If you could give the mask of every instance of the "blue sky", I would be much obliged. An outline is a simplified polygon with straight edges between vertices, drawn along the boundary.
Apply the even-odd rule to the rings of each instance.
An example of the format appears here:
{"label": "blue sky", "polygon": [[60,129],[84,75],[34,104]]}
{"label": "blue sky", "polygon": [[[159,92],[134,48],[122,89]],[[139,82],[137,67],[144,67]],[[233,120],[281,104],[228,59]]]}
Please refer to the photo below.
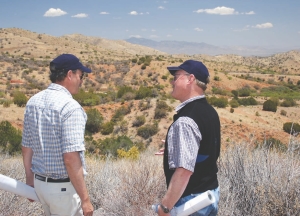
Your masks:
{"label": "blue sky", "polygon": [[116,40],[122,40],[134,36],[160,41],[165,40],[170,40],[196,42],[202,42],[218,46],[256,46],[300,48],[300,0],[165,0],[64,0],[0,0],[1,4],[0,11],[0,27],[5,28],[16,27],[39,33],[43,33],[55,36],[60,36],[67,34],[79,33],[88,36],[93,36]]}

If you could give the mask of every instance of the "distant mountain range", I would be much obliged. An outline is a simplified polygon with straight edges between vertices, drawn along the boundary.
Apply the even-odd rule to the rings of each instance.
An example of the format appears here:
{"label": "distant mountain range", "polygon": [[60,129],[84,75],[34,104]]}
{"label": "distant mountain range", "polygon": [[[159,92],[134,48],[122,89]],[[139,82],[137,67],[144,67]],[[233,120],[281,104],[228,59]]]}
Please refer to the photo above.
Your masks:
{"label": "distant mountain range", "polygon": [[[292,50],[288,48],[284,49],[285,48],[271,48],[257,47],[235,46],[221,47],[212,45],[205,43],[200,43],[180,41],[156,41],[148,39],[132,37],[124,41],[128,41],[127,42],[153,48],[157,50],[171,54],[186,54],[190,55],[199,54],[215,55],[232,54],[243,56],[269,56],[277,53],[286,52]],[[294,49],[300,51],[300,47],[296,47],[298,48]]]}

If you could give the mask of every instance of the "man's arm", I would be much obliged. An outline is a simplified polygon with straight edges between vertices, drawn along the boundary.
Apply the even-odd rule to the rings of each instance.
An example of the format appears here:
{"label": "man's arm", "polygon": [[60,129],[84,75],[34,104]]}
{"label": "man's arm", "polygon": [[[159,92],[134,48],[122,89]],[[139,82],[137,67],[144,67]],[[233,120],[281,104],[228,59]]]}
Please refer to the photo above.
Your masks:
{"label": "man's arm", "polygon": [[[34,187],[34,174],[31,169],[32,165],[32,160],[33,152],[31,148],[26,147],[22,146],[23,163],[25,170],[26,180],[26,184],[32,187]],[[30,202],[34,202],[34,200],[28,199]]]}
{"label": "man's arm", "polygon": [[[179,199],[183,193],[189,181],[190,177],[190,176],[194,173],[186,169],[179,167],[178,169],[177,167],[172,177],[167,191],[161,202],[161,204],[167,207],[171,210]],[[159,205],[158,211],[158,215],[160,216],[169,215],[171,214],[165,214],[162,210],[160,206]]]}
{"label": "man's arm", "polygon": [[23,164],[25,169],[26,179],[26,184],[31,186],[34,187],[34,175],[31,169],[32,165],[32,160],[33,152],[31,148],[26,147],[22,146]]}
{"label": "man's arm", "polygon": [[83,173],[83,169],[81,161],[79,154],[79,152],[68,152],[70,153],[65,153],[63,154],[64,160],[65,165],[70,179],[73,185],[81,200],[82,204],[81,204],[83,211],[84,215],[92,215],[93,213],[93,207],[90,201],[84,179]]}

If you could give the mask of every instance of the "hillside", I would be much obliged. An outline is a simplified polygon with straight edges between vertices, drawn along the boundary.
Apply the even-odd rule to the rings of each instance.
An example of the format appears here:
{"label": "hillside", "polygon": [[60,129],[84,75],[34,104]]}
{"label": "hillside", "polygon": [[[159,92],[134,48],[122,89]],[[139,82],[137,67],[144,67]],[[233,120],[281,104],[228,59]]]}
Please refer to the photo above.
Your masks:
{"label": "hillside", "polygon": [[[130,106],[130,112],[124,116],[123,120],[115,124],[115,136],[125,134],[136,142],[143,142],[148,145],[160,146],[175,111],[170,112],[162,118],[155,119],[155,109],[158,101],[164,101],[173,108],[180,103],[170,98],[171,85],[169,83],[170,75],[166,68],[170,65],[180,65],[184,60],[191,59],[203,61],[207,66],[210,72],[211,80],[207,92],[207,96],[225,97],[229,102],[232,98],[231,91],[248,87],[259,104],[254,106],[241,106],[234,108],[234,112],[230,113],[230,106],[216,109],[220,116],[222,127],[222,144],[238,143],[249,141],[254,144],[272,137],[277,139],[286,144],[290,141],[290,136],[283,131],[283,123],[291,121],[300,123],[299,105],[292,107],[279,107],[275,113],[262,110],[262,104],[270,96],[261,96],[261,93],[265,88],[290,85],[296,88],[300,79],[300,52],[292,51],[278,54],[267,57],[245,57],[234,55],[221,55],[217,56],[201,55],[171,55],[146,47],[131,44],[125,41],[116,41],[100,38],[81,35],[67,35],[59,37],[36,33],[20,29],[0,29],[0,100],[12,100],[13,92],[17,90],[22,91],[29,97],[48,86],[48,65],[53,58],[62,53],[71,53],[77,55],[84,64],[88,64],[94,72],[86,77],[82,86],[85,91],[93,92],[99,99],[99,105],[84,106],[85,109],[96,108],[102,113],[105,122],[109,122],[118,108]],[[0,121],[9,120],[13,125],[22,129],[24,108],[12,104],[6,108],[0,105]],[[137,135],[138,128],[131,125],[137,116],[145,116],[147,124],[158,124],[158,133],[149,138],[145,139]],[[151,88],[152,92],[150,99],[135,99],[136,93],[141,86]],[[120,86],[129,86],[136,92],[118,98],[117,93]],[[96,140],[113,136],[97,133],[92,136]],[[142,68],[145,63],[140,60],[150,58],[149,64]],[[119,129],[127,125],[128,131],[125,132]],[[281,115],[281,110],[285,111],[287,115]],[[290,92],[297,95],[297,89]],[[147,108],[143,110],[143,103]]]}

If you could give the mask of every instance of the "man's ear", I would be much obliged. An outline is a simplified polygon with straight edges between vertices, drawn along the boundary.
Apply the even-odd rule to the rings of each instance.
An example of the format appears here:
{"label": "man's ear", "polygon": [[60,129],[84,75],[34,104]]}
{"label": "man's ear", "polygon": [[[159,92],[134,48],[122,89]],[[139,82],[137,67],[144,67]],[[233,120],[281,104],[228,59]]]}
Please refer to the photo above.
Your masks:
{"label": "man's ear", "polygon": [[67,72],[67,76],[66,77],[70,80],[72,77],[72,72],[73,74],[72,70],[70,70]]}
{"label": "man's ear", "polygon": [[192,73],[189,77],[189,83],[193,83],[195,80],[196,79],[194,75]]}

